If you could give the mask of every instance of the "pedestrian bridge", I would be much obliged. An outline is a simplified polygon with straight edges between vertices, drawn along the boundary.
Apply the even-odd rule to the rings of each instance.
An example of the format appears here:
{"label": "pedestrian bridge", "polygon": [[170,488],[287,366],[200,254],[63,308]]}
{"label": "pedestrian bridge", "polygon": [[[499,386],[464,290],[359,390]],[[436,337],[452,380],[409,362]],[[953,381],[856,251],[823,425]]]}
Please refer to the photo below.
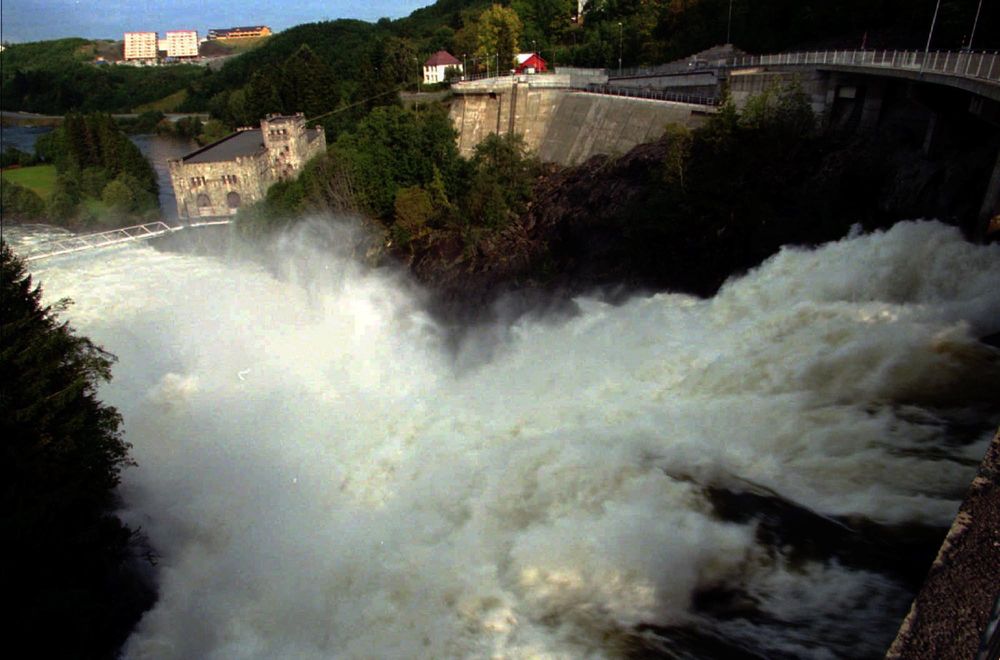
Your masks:
{"label": "pedestrian bridge", "polygon": [[96,233],[76,235],[44,242],[36,246],[23,257],[24,261],[31,262],[67,254],[97,249],[146,240],[179,232],[185,229],[230,224],[232,219],[220,219],[177,225],[170,225],[163,221],[159,221]]}

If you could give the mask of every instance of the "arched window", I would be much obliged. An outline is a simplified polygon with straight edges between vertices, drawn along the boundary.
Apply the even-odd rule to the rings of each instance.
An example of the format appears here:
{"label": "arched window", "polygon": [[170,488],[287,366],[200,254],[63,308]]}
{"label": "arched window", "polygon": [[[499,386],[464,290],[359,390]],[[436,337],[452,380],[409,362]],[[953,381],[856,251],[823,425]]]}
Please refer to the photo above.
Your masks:
{"label": "arched window", "polygon": [[241,198],[238,192],[229,192],[227,195],[227,204],[229,208],[234,209],[239,208],[241,203]]}
{"label": "arched window", "polygon": [[199,208],[204,208],[212,206],[209,196],[203,193],[197,196],[197,204]]}

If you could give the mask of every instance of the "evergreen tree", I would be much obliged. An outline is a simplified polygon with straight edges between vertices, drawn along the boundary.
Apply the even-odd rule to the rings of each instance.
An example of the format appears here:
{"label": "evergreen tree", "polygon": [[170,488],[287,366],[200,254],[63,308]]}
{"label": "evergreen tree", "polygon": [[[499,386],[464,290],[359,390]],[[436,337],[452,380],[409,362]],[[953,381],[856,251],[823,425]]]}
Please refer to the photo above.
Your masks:
{"label": "evergreen tree", "polygon": [[280,93],[283,113],[303,112],[308,117],[315,117],[328,112],[337,106],[338,101],[336,77],[331,67],[317,57],[308,45],[303,45],[283,63],[280,85]]}
{"label": "evergreen tree", "polygon": [[4,539],[2,590],[10,604],[8,647],[30,649],[34,657],[112,657],[142,610],[151,604],[150,594],[140,588],[120,590],[128,581],[123,570],[133,532],[112,515],[120,472],[129,462],[129,446],[121,437],[119,412],[97,400],[98,382],[109,379],[113,357],[57,319],[56,308],[42,305],[40,291],[6,243],[0,243],[2,262],[0,317],[2,340],[0,347],[0,436],[3,448],[3,493],[1,533]]}

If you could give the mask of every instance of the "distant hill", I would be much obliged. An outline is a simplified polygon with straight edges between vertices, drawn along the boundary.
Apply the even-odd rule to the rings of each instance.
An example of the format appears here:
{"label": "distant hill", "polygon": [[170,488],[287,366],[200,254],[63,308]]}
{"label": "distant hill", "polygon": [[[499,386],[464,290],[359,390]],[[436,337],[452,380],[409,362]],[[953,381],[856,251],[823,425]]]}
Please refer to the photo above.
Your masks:
{"label": "distant hill", "polygon": [[79,38],[53,40],[9,45],[0,55],[0,109],[25,111],[46,114],[62,114],[74,110],[82,111],[129,112],[137,106],[155,101],[168,95],[185,89],[196,79],[204,74],[204,68],[188,65],[146,68],[94,64],[99,57],[109,61],[121,57],[121,43],[108,40],[91,40]]}

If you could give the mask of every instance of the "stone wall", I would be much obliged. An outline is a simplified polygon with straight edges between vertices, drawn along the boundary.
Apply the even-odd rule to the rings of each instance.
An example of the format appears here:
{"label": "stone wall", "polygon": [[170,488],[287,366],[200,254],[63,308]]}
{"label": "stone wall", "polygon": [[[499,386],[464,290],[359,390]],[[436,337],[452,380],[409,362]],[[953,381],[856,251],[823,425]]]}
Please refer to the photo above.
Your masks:
{"label": "stone wall", "polygon": [[185,164],[179,160],[170,162],[170,174],[178,209],[178,218],[182,220],[193,220],[197,218],[234,215],[239,208],[263,199],[267,190],[277,179],[273,174],[266,154],[262,152],[257,155],[239,158],[229,161]]}

